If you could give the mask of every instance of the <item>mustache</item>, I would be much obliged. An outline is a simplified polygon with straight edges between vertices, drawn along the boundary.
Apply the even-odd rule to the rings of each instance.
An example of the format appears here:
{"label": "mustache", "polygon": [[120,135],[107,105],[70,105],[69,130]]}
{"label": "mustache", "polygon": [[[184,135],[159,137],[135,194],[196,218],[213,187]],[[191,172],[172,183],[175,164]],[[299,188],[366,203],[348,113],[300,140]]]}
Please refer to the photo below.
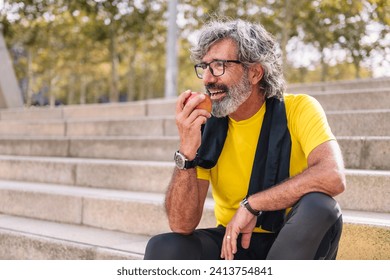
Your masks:
{"label": "mustache", "polygon": [[210,94],[210,90],[222,90],[226,92],[228,92],[228,87],[226,85],[222,84],[210,83],[205,86],[206,91]]}

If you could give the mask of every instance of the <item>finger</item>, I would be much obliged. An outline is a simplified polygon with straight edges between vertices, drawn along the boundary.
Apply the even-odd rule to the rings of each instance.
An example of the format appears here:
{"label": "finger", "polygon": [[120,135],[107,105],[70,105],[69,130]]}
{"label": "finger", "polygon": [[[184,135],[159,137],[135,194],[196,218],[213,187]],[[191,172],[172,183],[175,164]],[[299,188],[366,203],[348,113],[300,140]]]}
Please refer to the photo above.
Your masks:
{"label": "finger", "polygon": [[240,234],[233,231],[231,231],[229,241],[229,247],[228,245],[229,251],[229,259],[233,260],[234,258],[234,256],[237,252],[237,240],[239,235]]}
{"label": "finger", "polygon": [[232,243],[234,238],[232,236],[230,232],[226,237],[226,259],[229,260],[233,260],[234,257],[233,256]]}
{"label": "finger", "polygon": [[179,96],[176,103],[176,114],[178,114],[182,112],[184,107],[184,103],[187,98],[191,95],[191,90],[187,90],[185,91],[179,95]]}
{"label": "finger", "polygon": [[[190,116],[189,119],[190,120],[192,120],[192,122],[191,124],[195,126],[200,128],[201,126],[202,125],[206,123],[209,117],[207,111],[203,112],[197,112]],[[196,111],[198,111],[197,109]]]}
{"label": "finger", "polygon": [[220,255],[221,259],[225,259],[225,249],[224,251],[225,243],[225,239],[224,237],[221,250],[221,254]]}
{"label": "finger", "polygon": [[232,259],[234,258],[234,254],[236,254],[237,250],[237,241],[238,235],[232,234],[235,235],[231,237],[231,247]]}
{"label": "finger", "polygon": [[243,248],[248,249],[250,245],[250,242],[252,234],[251,232],[247,233],[243,233],[241,237],[241,244]]}
{"label": "finger", "polygon": [[185,112],[181,113],[180,114],[176,116],[176,123],[180,125],[180,123],[182,127],[186,127],[191,130],[195,130],[197,131],[200,129],[201,125],[206,123],[207,119],[211,117],[211,114],[206,110],[201,109],[197,110],[193,110],[187,117]]}
{"label": "finger", "polygon": [[231,236],[227,233],[225,233],[223,240],[221,252],[221,258],[225,259],[226,260],[230,259],[228,257],[228,245],[230,237]]}

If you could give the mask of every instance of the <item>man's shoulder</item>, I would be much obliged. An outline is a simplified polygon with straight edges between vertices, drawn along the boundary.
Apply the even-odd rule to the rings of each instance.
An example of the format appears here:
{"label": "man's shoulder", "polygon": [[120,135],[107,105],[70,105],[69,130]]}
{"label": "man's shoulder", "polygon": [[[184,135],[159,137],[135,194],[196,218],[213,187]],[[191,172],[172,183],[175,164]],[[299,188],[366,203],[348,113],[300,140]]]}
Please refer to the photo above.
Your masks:
{"label": "man's shoulder", "polygon": [[323,107],[321,105],[314,97],[307,94],[290,94],[286,93],[285,95],[284,93],[284,98],[286,106],[286,108],[290,107],[297,108],[305,108],[309,107],[318,109]]}
{"label": "man's shoulder", "polygon": [[284,95],[284,99],[286,106],[286,107],[295,106],[302,104],[311,103],[316,102],[315,98],[307,94],[299,93],[301,94],[295,94],[285,93]]}
{"label": "man's shoulder", "polygon": [[298,118],[304,115],[310,116],[312,114],[318,114],[318,113],[322,114],[323,109],[319,102],[313,97],[307,94],[285,94],[284,96],[287,118],[291,120],[292,119]]}

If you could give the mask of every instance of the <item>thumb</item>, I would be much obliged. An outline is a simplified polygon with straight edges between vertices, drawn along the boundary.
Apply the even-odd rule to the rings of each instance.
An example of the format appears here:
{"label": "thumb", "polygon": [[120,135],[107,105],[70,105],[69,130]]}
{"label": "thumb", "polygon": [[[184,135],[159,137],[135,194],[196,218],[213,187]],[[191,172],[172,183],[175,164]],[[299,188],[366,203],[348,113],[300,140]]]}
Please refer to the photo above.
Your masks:
{"label": "thumb", "polygon": [[249,248],[250,244],[250,243],[252,232],[248,232],[250,233],[242,233],[241,244],[244,249],[245,249]]}

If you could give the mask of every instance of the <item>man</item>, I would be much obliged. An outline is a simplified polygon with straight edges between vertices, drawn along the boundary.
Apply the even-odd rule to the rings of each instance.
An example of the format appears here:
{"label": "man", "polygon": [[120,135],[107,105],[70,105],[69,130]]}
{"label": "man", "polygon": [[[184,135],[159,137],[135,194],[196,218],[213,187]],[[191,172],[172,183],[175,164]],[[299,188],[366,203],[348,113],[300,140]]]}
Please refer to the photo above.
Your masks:
{"label": "man", "polygon": [[[342,156],[338,145],[327,123],[325,114],[318,102],[306,95],[295,95],[283,94],[284,82],[274,39],[262,26],[239,20],[220,22],[211,22],[202,29],[198,44],[192,51],[197,76],[203,80],[207,94],[212,98],[212,116],[205,110],[194,108],[206,98],[201,94],[186,102],[192,91],[185,91],[178,98],[176,108],[176,121],[180,138],[180,146],[175,155],[176,165],[166,196],[166,209],[170,226],[173,232],[155,236],[148,242],[144,259],[335,259],[342,228],[341,214],[337,203],[332,197],[342,192],[345,187]],[[210,181],[215,202],[216,228],[196,229],[200,221]]]}

